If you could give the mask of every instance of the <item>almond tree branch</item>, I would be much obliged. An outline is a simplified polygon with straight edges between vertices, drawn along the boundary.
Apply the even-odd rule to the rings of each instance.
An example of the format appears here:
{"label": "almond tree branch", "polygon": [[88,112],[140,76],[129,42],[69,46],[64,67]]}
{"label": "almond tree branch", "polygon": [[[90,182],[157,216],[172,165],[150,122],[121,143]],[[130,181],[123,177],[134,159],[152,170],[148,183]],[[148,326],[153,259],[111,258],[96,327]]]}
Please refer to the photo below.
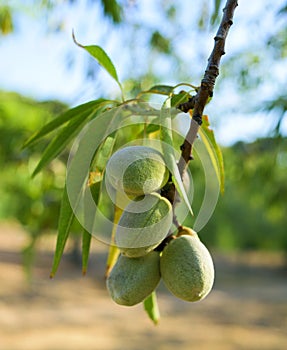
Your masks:
{"label": "almond tree branch", "polygon": [[204,109],[209,97],[212,96],[216,79],[219,74],[219,68],[221,57],[226,53],[224,52],[226,38],[230,28],[233,23],[233,17],[235,9],[238,5],[238,0],[227,0],[225,7],[223,10],[223,17],[214,40],[215,41],[213,50],[208,60],[208,64],[206,69],[199,89],[196,95],[191,98],[189,102],[179,105],[178,108],[185,112],[187,112],[192,109],[192,118],[189,130],[181,147],[181,156],[178,165],[179,171],[182,177],[185,170],[189,162],[192,158],[192,146],[197,136],[198,130],[202,122],[202,117]]}

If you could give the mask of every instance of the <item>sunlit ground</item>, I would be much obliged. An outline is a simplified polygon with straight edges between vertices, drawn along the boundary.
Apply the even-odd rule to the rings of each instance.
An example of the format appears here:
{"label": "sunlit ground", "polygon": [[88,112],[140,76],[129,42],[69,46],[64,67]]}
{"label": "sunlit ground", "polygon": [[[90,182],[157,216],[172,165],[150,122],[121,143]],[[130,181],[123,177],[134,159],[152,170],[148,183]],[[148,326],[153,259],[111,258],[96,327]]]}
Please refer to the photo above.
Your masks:
{"label": "sunlit ground", "polygon": [[214,253],[217,276],[214,289],[205,301],[193,304],[180,301],[168,293],[162,284],[158,291],[162,319],[158,326],[153,326],[144,313],[141,305],[130,308],[118,306],[111,301],[106,292],[103,275],[107,248],[94,240],[94,249],[89,272],[87,277],[81,277],[80,267],[71,261],[69,254],[65,255],[55,279],[49,280],[49,274],[55,237],[42,240],[39,249],[34,270],[34,278],[32,284],[28,285],[23,273],[20,250],[25,242],[26,236],[18,227],[10,224],[1,224],[0,232],[0,350],[36,350],[81,349],[118,350],[127,349],[134,350],[147,349],[156,350],[193,349],[255,349],[282,350],[287,348],[287,272],[283,257],[277,254],[266,254],[252,253],[227,256]]}

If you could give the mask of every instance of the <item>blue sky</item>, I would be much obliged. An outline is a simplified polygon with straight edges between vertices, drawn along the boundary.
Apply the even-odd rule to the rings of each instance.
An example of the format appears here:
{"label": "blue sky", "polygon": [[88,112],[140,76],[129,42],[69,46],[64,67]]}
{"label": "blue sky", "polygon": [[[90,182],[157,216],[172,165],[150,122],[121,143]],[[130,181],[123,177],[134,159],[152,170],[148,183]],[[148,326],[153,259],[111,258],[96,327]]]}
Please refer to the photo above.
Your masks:
{"label": "blue sky", "polygon": [[[66,6],[61,6],[61,11],[67,11],[64,17],[63,29],[59,34],[46,33],[43,25],[44,19],[40,16],[37,8],[29,15],[16,15],[16,33],[2,38],[0,42],[0,89],[19,92],[23,94],[40,100],[51,99],[63,100],[71,105],[75,105],[96,97],[97,91],[108,91],[110,95],[115,97],[118,93],[117,86],[104,71],[98,70],[98,81],[86,82],[83,78],[83,72],[87,53],[75,46],[71,38],[72,27],[76,32],[78,40],[85,44],[99,44],[108,52],[117,67],[121,79],[131,76],[136,68],[129,53],[123,49],[121,39],[124,35],[124,28],[116,29],[111,32],[108,22],[102,20],[96,24],[95,19],[101,18],[99,6],[95,6],[93,11],[88,11],[83,2],[72,11]],[[258,91],[251,92],[246,96],[235,90],[233,84],[227,84],[221,83],[213,100],[206,110],[216,130],[218,140],[223,144],[230,144],[239,139],[249,141],[257,137],[266,135],[273,123],[272,118],[263,111],[255,112],[252,103],[258,96]],[[259,44],[264,38],[268,29],[280,24],[275,21],[275,12],[270,9],[279,8],[284,1],[257,0],[252,2],[239,1],[239,6],[235,14],[234,24],[231,28],[226,47],[227,55],[235,56],[245,48]],[[179,40],[178,45],[179,50],[184,50],[185,62],[197,62],[198,58],[207,59],[213,44],[213,35],[206,31],[201,33],[202,42],[199,46],[200,52],[195,55],[193,46]],[[260,99],[267,99],[283,84],[286,77],[282,73],[282,65],[272,62],[274,83],[270,80],[261,86]],[[140,3],[141,20],[147,24],[160,20],[157,9],[157,2],[146,0]],[[68,52],[72,53],[76,59],[71,69],[67,69],[65,58]],[[182,10],[182,28],[188,28],[191,15]],[[51,26],[61,14],[54,13],[55,18],[48,18],[48,22]],[[254,27],[250,26],[250,19],[261,18]],[[191,33],[188,39],[192,42],[198,40],[196,34]],[[144,56],[149,54],[146,47],[143,51],[143,60],[137,64],[144,64]],[[158,62],[158,67],[164,69],[166,62],[163,60]],[[206,66],[202,66],[197,72],[198,78]],[[162,30],[168,33],[171,29],[162,25]],[[271,62],[266,58],[266,70]],[[133,21],[132,14],[128,17],[127,21]],[[161,83],[170,83],[168,78]],[[287,132],[286,121],[283,127]],[[223,117],[232,113],[232,117]],[[241,98],[249,99],[246,103]],[[225,61],[225,56],[222,61],[223,66]],[[236,79],[236,71],[233,78]]]}

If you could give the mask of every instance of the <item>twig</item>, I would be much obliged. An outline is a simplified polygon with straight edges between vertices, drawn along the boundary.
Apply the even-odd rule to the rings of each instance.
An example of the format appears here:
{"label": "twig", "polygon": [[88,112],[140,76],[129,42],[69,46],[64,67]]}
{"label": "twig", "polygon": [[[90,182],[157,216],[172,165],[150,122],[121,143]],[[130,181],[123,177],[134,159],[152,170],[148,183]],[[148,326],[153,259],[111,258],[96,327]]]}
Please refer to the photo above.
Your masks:
{"label": "twig", "polygon": [[197,136],[198,130],[202,122],[203,111],[208,100],[208,98],[212,96],[216,79],[219,74],[219,67],[221,58],[225,53],[224,49],[226,39],[229,29],[233,23],[233,17],[235,9],[238,5],[238,1],[234,0],[227,0],[225,7],[223,10],[223,17],[214,40],[215,41],[213,50],[208,60],[208,64],[206,69],[199,89],[196,95],[191,98],[188,102],[177,107],[185,112],[187,112],[192,109],[193,110],[191,124],[185,139],[181,147],[181,156],[178,165],[179,171],[182,177],[185,170],[189,162],[192,158],[192,146]]}

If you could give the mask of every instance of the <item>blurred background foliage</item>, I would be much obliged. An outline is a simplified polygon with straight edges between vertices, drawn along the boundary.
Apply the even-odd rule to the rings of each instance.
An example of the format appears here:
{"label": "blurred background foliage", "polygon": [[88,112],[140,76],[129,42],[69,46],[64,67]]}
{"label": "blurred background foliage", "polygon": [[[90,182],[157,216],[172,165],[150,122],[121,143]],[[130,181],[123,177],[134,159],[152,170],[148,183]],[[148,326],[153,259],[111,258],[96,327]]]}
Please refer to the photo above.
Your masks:
{"label": "blurred background foliage", "polygon": [[[255,47],[243,46],[225,59],[215,97],[209,112],[211,123],[214,117],[211,109],[217,110],[216,100],[219,95],[232,85],[233,90],[242,101],[242,111],[263,111],[272,122],[268,135],[248,142],[242,141],[223,147],[226,176],[225,194],[220,198],[214,214],[207,226],[202,231],[202,238],[204,242],[220,250],[258,249],[287,251],[286,216],[287,180],[287,138],[281,130],[287,108],[287,98],[282,87],[287,85],[286,74],[279,72],[280,80],[276,81],[276,77],[270,71],[266,71],[266,56],[275,68],[279,63],[286,62],[287,44],[287,4],[283,5],[275,10],[278,21]],[[38,236],[44,233],[54,233],[57,226],[61,194],[64,182],[65,168],[68,152],[64,153],[32,181],[31,173],[40,158],[41,152],[48,144],[49,138],[35,149],[21,150],[24,141],[43,125],[68,107],[65,103],[54,101],[39,102],[12,92],[0,91],[0,137],[1,141],[0,160],[1,171],[0,204],[0,220],[17,220],[27,231],[31,238],[29,246],[24,249],[27,265],[31,259],[33,248]],[[107,21],[109,30],[113,31],[124,28],[130,32],[125,49],[126,53],[137,63],[132,73],[129,69],[124,75],[124,88],[131,96],[143,89],[147,89],[153,84],[162,80],[166,72],[158,69],[160,61],[170,70],[170,79],[178,82],[189,77],[191,68],[187,65],[189,48],[185,54],[182,46],[178,48],[179,38],[187,32],[188,24],[181,20],[182,10],[174,1],[158,1],[156,5],[161,12],[163,22],[151,25],[146,22],[131,21],[129,16],[133,16],[140,7],[139,1],[93,0],[86,0],[86,5],[91,11],[100,7],[102,19]],[[64,5],[71,11],[76,11],[78,0],[60,1],[31,1],[26,2],[4,1],[0,2],[0,31],[2,46],[6,36],[10,36],[19,30],[16,19],[21,15],[43,18],[47,31],[57,35],[63,30],[65,18],[60,12]],[[197,7],[195,22],[196,34],[204,40],[211,35],[218,23],[222,1],[202,1]],[[84,67],[83,75],[85,80],[95,82],[99,68],[87,58]],[[195,186],[199,187],[203,186],[203,180],[196,158],[190,166]],[[136,44],[142,34],[150,55],[137,59],[143,53]],[[200,77],[206,63],[206,57],[199,47],[198,57],[201,58],[201,69],[197,70],[193,79]],[[258,24],[259,16],[251,19],[248,28],[251,29]],[[195,213],[200,206],[200,202],[196,197],[193,206]],[[68,51],[69,60],[65,62],[73,69],[73,58]],[[224,109],[234,108],[227,100]],[[236,26],[244,26],[243,21],[238,21]],[[260,94],[267,87],[269,94]],[[272,8],[271,0],[268,9]],[[192,35],[186,40],[191,41]],[[266,6],[261,10],[266,11]]]}
{"label": "blurred background foliage", "polygon": [[0,220],[10,220],[19,222],[27,232],[30,237],[29,243],[24,249],[24,257],[27,268],[32,264],[34,248],[38,236],[42,234],[54,233],[57,228],[57,219],[60,206],[62,189],[64,185],[65,177],[65,163],[67,155],[63,154],[59,159],[54,161],[35,179],[31,181],[31,172],[39,160],[43,149],[47,146],[49,140],[44,142],[36,149],[29,149],[22,150],[23,144],[28,137],[52,117],[67,108],[63,103],[55,101],[38,102],[15,93],[0,91],[0,132],[1,146],[0,155],[1,177],[0,198],[1,196],[0,209]]}
{"label": "blurred background foliage", "polygon": [[[287,240],[286,229],[287,225],[286,210],[287,186],[286,178],[287,168],[287,139],[282,137],[274,138],[269,137],[260,139],[250,143],[238,142],[231,146],[222,148],[225,162],[226,183],[224,195],[220,197],[214,214],[208,224],[202,231],[202,238],[211,245],[226,250],[252,250],[257,249],[287,251]],[[195,184],[200,180],[196,179]]]}

